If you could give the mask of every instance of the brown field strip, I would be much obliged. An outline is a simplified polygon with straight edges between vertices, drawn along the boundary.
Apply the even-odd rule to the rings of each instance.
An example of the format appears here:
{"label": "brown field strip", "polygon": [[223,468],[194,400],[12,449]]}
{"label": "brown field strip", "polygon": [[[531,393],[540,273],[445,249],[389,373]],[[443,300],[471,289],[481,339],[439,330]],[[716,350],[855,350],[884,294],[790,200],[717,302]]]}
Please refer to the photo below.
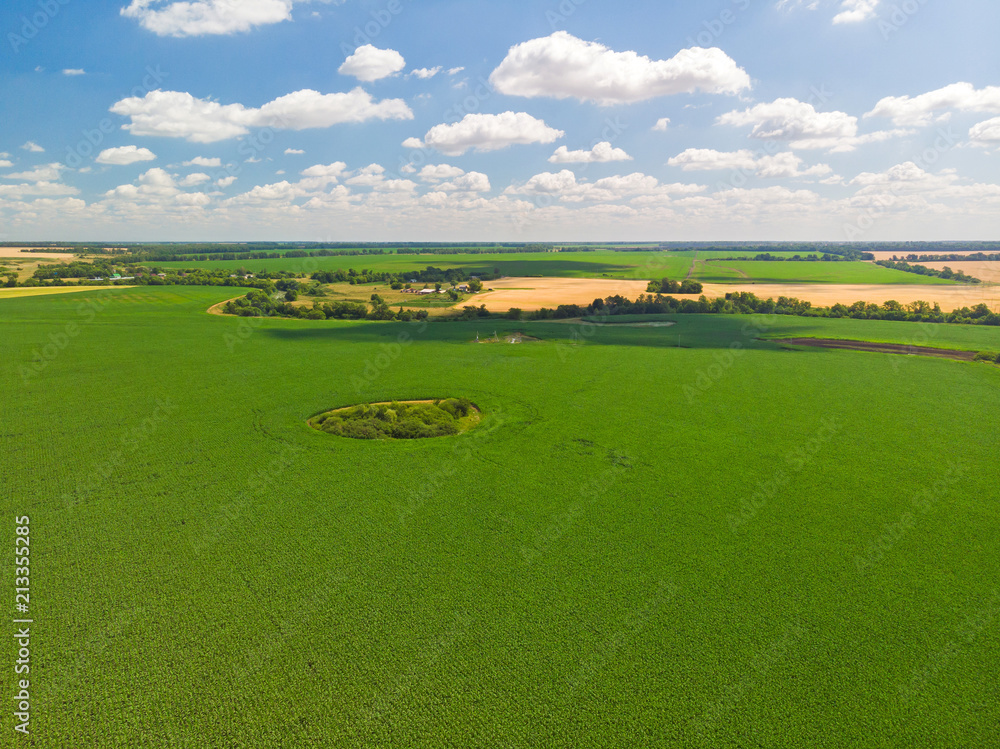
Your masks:
{"label": "brown field strip", "polygon": [[960,361],[973,361],[977,352],[971,351],[951,350],[905,345],[848,340],[803,338],[788,338],[784,339],[762,339],[780,344],[823,348],[830,349],[909,355],[916,355],[950,359]]}

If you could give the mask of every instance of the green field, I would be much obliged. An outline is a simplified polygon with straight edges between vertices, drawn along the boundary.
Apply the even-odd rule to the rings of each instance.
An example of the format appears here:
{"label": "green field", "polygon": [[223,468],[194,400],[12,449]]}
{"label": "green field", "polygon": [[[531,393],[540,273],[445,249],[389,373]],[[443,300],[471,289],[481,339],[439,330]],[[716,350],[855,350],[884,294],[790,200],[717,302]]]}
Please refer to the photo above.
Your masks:
{"label": "green field", "polygon": [[[669,329],[498,321],[418,324],[243,320],[204,314],[234,293],[226,288],[159,287],[0,300],[0,366],[4,537],[13,551],[14,517],[31,516],[33,735],[45,747],[986,747],[1000,744],[1000,570],[995,415],[1000,409],[1000,368],[990,365],[843,351],[787,351],[761,337],[788,334],[1000,350],[1000,329],[831,319],[677,316]],[[350,404],[466,396],[483,411],[480,426],[461,436],[415,441],[354,441],[317,432],[305,423],[314,414]],[[476,335],[520,330],[542,340],[515,345],[476,345]],[[374,258],[319,258],[348,267]],[[9,678],[1,691],[9,710],[15,691]],[[13,664],[17,646],[8,635],[4,655]],[[443,266],[444,257],[404,260]],[[843,265],[809,263],[826,273]]]}
{"label": "green field", "polygon": [[811,283],[834,284],[909,284],[920,285],[936,284],[954,285],[953,281],[895,270],[860,261],[853,262],[789,261],[778,262],[741,260],[737,261],[716,261],[699,264],[691,277],[704,283]]}
{"label": "green field", "polygon": [[149,264],[167,268],[215,268],[277,271],[286,270],[301,273],[355,268],[395,273],[420,270],[430,266],[441,268],[463,268],[490,271],[498,267],[505,276],[527,276],[641,278],[684,277],[691,266],[693,253],[689,256],[673,253],[595,251],[581,252],[507,254],[487,254],[347,256],[261,260],[155,262]]}

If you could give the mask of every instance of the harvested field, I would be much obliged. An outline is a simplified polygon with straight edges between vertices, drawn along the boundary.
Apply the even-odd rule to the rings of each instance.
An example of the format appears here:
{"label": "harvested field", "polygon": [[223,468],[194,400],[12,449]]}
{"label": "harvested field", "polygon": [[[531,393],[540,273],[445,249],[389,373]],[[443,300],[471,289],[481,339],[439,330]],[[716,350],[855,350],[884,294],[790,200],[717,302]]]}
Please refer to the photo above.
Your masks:
{"label": "harvested field", "polygon": [[961,262],[952,261],[948,262],[930,262],[918,264],[937,270],[943,270],[945,265],[955,271],[960,271],[988,283],[1000,284],[1000,262],[986,261],[975,261]]}
{"label": "harvested field", "polygon": [[25,252],[20,248],[0,247],[0,258],[4,259],[37,260],[65,260],[69,261],[74,259],[75,254],[72,250],[68,250],[61,252]]}
{"label": "harvested field", "polygon": [[122,289],[135,288],[131,286],[116,286],[112,287],[104,286],[64,286],[60,287],[34,287],[4,288],[0,289],[0,300],[7,299],[75,293],[107,289],[111,288],[118,289]]}
{"label": "harvested field", "polygon": [[732,292],[750,292],[761,298],[785,296],[811,302],[815,306],[831,306],[838,303],[849,305],[858,301],[881,304],[890,299],[906,304],[919,300],[939,304],[944,311],[949,312],[954,309],[984,303],[1000,313],[1000,296],[998,288],[980,285],[938,285],[824,284],[791,284],[704,284],[704,294],[711,299]]}
{"label": "harvested field", "polygon": [[493,291],[477,294],[456,305],[458,309],[466,305],[485,306],[489,311],[504,312],[511,308],[517,308],[527,311],[536,311],[543,308],[554,308],[561,304],[588,304],[597,298],[603,298],[619,294],[632,299],[646,292],[649,280],[620,280],[553,278],[506,278],[488,282]]}
{"label": "harvested field", "polygon": [[[945,255],[953,254],[958,255],[970,255],[979,252],[983,252],[983,250],[955,250],[943,249],[938,252],[919,251],[913,254],[922,255],[940,254]],[[873,251],[876,260],[891,260],[894,256],[905,259],[906,255],[911,253],[896,251]],[[919,261],[907,261],[923,264]],[[985,252],[993,252],[989,250]]]}
{"label": "harvested field", "polygon": [[830,339],[800,338],[790,338],[788,339],[769,339],[781,344],[815,347],[831,349],[910,355],[916,355],[950,359],[960,361],[973,361],[977,352],[965,351],[861,341]]}
{"label": "harvested field", "polygon": [[[765,284],[734,283],[730,284],[704,284],[704,294],[709,298],[721,297],[730,292],[750,292],[762,298],[795,297],[818,306],[830,306],[838,303],[849,304],[859,301],[881,304],[892,299],[904,304],[919,300],[939,304],[947,313],[956,308],[986,303],[995,311],[1000,312],[1000,288],[980,285],[912,285],[884,284],[813,284],[809,283]],[[556,307],[561,304],[588,304],[595,299],[617,294],[633,299],[646,292],[646,280],[612,280],[557,278],[507,278],[489,282],[494,291],[474,295],[455,307],[483,305],[492,312],[504,312],[513,307],[528,311]],[[686,295],[672,295],[684,299]]]}

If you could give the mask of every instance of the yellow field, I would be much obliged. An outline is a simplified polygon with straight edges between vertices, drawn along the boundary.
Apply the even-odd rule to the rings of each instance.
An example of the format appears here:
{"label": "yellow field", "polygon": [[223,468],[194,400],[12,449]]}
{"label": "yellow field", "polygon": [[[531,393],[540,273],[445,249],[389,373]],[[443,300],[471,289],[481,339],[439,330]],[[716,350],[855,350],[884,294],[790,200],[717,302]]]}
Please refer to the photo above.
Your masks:
{"label": "yellow field", "polygon": [[[704,284],[704,293],[709,299],[721,297],[730,292],[751,292],[761,298],[785,296],[808,301],[817,306],[830,306],[837,303],[849,304],[860,301],[880,304],[892,299],[904,304],[920,300],[939,304],[947,313],[956,308],[986,303],[994,310],[1000,312],[1000,287],[974,285],[942,286],[930,285],[771,284],[738,284]],[[504,312],[513,307],[528,311],[535,311],[544,307],[553,308],[561,304],[587,305],[595,299],[620,294],[634,300],[640,294],[645,293],[647,281],[552,278],[510,278],[489,282],[494,291],[474,295],[456,308],[467,304],[484,305],[492,312]]]}
{"label": "yellow field", "polygon": [[101,290],[110,288],[119,289],[135,288],[131,286],[116,286],[112,287],[104,286],[69,286],[67,287],[45,287],[11,288],[0,288],[0,300],[5,299],[73,293],[86,292],[101,289]]}
{"label": "yellow field", "polygon": [[974,261],[963,262],[929,262],[920,264],[933,269],[942,270],[946,265],[955,271],[961,271],[973,277],[988,283],[1000,284],[1000,262]]}

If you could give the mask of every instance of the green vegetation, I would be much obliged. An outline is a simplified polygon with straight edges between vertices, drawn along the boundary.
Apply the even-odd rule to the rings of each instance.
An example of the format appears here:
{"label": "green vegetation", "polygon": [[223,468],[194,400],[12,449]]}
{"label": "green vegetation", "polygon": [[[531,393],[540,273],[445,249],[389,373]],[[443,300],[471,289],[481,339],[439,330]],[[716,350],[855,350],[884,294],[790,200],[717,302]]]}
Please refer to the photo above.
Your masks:
{"label": "green vegetation", "polygon": [[340,409],[323,414],[310,420],[310,425],[319,430],[333,435],[356,439],[421,439],[455,435],[468,429],[472,421],[478,419],[479,413],[468,398],[453,398],[428,402],[396,402],[370,405],[365,404],[346,409]]}
{"label": "green vegetation", "polygon": [[946,266],[940,270],[933,269],[920,265],[911,265],[904,261],[897,262],[885,260],[874,263],[880,266],[919,275],[957,281],[961,283],[977,284],[982,282],[981,280],[970,276],[961,271],[955,271]]}
{"label": "green vegetation", "polygon": [[[841,338],[1000,352],[1000,327],[761,315],[665,315],[674,327],[652,328],[490,320],[500,338],[521,330],[540,340],[529,345],[473,345],[480,322],[443,324],[221,317],[204,313],[234,293],[222,288],[169,285],[0,300],[0,419],[5,433],[0,508],[8,519],[30,514],[36,582],[30,615],[41,624],[31,729],[38,745],[61,747],[654,747],[995,746],[998,724],[1000,521],[996,499],[1000,370],[982,364],[833,350],[787,351],[764,336]],[[307,426],[308,417],[336,405],[422,399],[445,386],[482,407],[478,428],[442,440],[338,440]],[[9,678],[0,687],[8,706],[17,691]]]}
{"label": "green vegetation", "polygon": [[684,280],[679,282],[664,278],[659,281],[650,281],[647,290],[648,293],[667,294],[700,294],[703,289],[702,284],[691,280]]}
{"label": "green vegetation", "polygon": [[945,279],[926,276],[919,276],[865,262],[842,262],[830,263],[803,261],[766,262],[756,261],[730,261],[724,266],[711,262],[699,265],[692,276],[698,280],[709,283],[773,283],[872,284],[945,284],[954,282]]}

